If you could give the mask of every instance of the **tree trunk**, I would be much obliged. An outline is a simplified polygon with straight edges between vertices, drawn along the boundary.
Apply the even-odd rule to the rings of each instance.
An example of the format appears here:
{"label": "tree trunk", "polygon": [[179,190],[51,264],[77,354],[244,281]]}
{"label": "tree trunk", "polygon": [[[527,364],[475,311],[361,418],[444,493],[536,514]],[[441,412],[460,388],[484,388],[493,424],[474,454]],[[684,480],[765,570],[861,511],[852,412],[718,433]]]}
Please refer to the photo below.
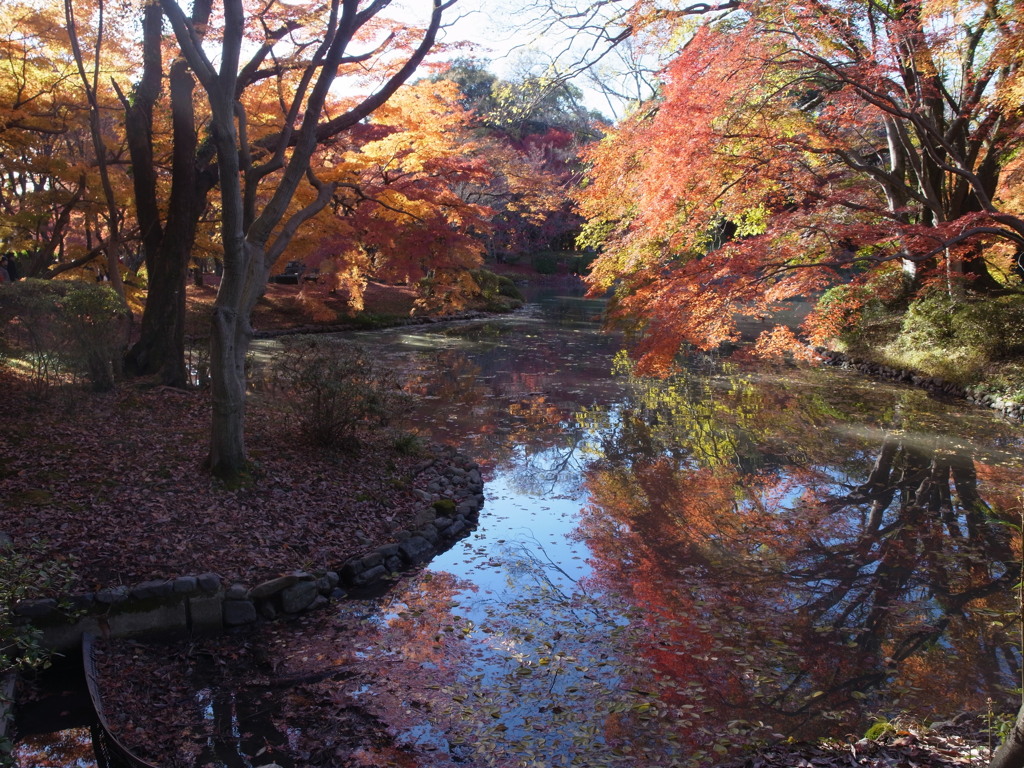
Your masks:
{"label": "tree trunk", "polygon": [[[153,106],[159,93],[161,64],[158,54],[146,62],[146,70],[132,102],[124,98],[136,197],[136,204],[147,268],[149,287],[138,340],[125,357],[126,371],[131,375],[158,375],[164,385],[183,388],[188,384],[188,374],[185,362],[185,326],[187,269],[197,225],[214,177],[205,171],[209,162],[203,153],[197,152],[198,143],[193,103],[194,80],[184,59],[176,60],[170,68],[169,77],[173,142],[171,191],[165,225],[161,225],[156,195],[157,176],[152,144]],[[147,44],[159,48],[162,18],[159,6],[147,6],[144,29],[151,38]]]}
{"label": "tree trunk", "polygon": [[242,270],[225,270],[213,313],[211,335],[212,426],[208,461],[210,471],[216,476],[230,480],[236,479],[244,473],[247,464],[244,431],[247,379],[245,366],[248,351],[253,335],[250,319],[252,310],[262,293],[266,278],[264,265],[265,257],[263,248],[244,242],[241,249],[244,256]]}
{"label": "tree trunk", "polygon": [[1008,738],[995,752],[989,764],[989,768],[1024,768],[1024,704],[1019,711],[1013,728]]}
{"label": "tree trunk", "polygon": [[229,307],[214,308],[211,343],[212,425],[208,462],[210,471],[216,476],[229,480],[240,476],[244,471],[247,461],[244,436],[244,422],[246,395],[245,359],[252,330],[245,316]]}

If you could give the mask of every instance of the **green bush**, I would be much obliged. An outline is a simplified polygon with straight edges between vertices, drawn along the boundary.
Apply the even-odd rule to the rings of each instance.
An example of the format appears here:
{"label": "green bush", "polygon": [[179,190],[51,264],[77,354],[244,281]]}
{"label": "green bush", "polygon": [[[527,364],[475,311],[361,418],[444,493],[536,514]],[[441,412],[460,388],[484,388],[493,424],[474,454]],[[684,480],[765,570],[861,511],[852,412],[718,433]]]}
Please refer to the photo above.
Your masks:
{"label": "green bush", "polygon": [[507,311],[522,305],[525,299],[510,277],[498,275],[488,270],[482,269],[470,270],[471,276],[478,287],[482,298],[485,302],[487,311]]}
{"label": "green bush", "polygon": [[407,413],[411,399],[401,388],[394,373],[373,360],[364,348],[356,344],[317,337],[295,336],[282,339],[282,351],[275,357],[269,377],[270,388],[280,404],[293,415],[300,434],[316,445],[329,448],[342,448],[356,443],[360,428],[386,426]]}
{"label": "green bush", "polygon": [[1024,294],[1010,294],[997,297],[975,298],[955,300],[942,291],[933,291],[912,302],[905,313],[899,335],[886,349],[887,356],[907,367],[962,383],[970,383],[980,378],[987,364],[1024,355]]}
{"label": "green bush", "polygon": [[116,374],[120,369],[120,358],[126,342],[129,322],[127,309],[118,294],[109,286],[81,281],[28,279],[0,285],[0,327],[4,327],[5,353],[11,360],[27,364],[39,395],[63,380],[81,378],[89,381],[96,391],[106,391],[113,388]]}
{"label": "green bush", "polygon": [[532,259],[532,264],[534,269],[538,274],[547,275],[552,275],[557,273],[559,264],[559,255],[553,252],[541,252],[534,255]]}

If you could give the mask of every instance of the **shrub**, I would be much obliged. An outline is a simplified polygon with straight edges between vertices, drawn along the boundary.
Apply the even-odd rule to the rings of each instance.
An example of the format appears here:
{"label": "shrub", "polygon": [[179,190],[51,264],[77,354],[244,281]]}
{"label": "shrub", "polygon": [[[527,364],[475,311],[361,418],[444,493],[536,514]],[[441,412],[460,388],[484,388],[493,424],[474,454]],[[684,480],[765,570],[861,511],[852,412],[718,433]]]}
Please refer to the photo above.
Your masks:
{"label": "shrub", "polygon": [[[18,550],[7,536],[0,534],[0,679],[13,671],[25,671],[49,667],[51,654],[41,643],[41,632],[23,619],[15,615],[15,608],[20,601],[36,599],[45,595],[69,593],[74,584],[74,576],[69,564],[52,561],[44,565],[39,564],[39,554],[45,547],[45,542],[35,542],[23,550]],[[0,737],[0,765],[12,765],[10,758],[12,746],[7,737]],[[0,714],[4,708],[9,702],[0,702]]]}
{"label": "shrub", "polygon": [[558,254],[548,251],[535,254],[532,259],[532,264],[534,269],[538,274],[547,275],[552,275],[558,273],[559,262],[559,258]]}
{"label": "shrub", "polygon": [[85,378],[98,392],[113,389],[116,374],[120,369],[120,357],[127,339],[128,315],[124,303],[111,287],[90,282],[28,279],[0,286],[0,325],[5,326],[6,353],[12,358],[26,361],[39,394],[66,378]]}
{"label": "shrub", "polygon": [[485,303],[485,308],[489,311],[507,311],[522,305],[524,298],[510,277],[500,276],[488,270],[482,269],[470,270],[471,277],[479,288],[480,295]]}
{"label": "shrub", "polygon": [[269,378],[271,389],[282,404],[294,415],[299,432],[312,443],[322,447],[340,448],[355,442],[360,428],[385,426],[407,413],[410,403],[410,397],[403,392],[394,373],[373,360],[360,345],[318,337],[294,336],[282,339],[282,350],[275,358]]}
{"label": "shrub", "polygon": [[970,383],[980,378],[987,364],[1021,355],[1024,351],[1024,295],[1018,294],[961,300],[952,299],[945,292],[935,290],[917,299],[908,306],[898,337],[884,350],[889,358],[907,367],[962,383]]}

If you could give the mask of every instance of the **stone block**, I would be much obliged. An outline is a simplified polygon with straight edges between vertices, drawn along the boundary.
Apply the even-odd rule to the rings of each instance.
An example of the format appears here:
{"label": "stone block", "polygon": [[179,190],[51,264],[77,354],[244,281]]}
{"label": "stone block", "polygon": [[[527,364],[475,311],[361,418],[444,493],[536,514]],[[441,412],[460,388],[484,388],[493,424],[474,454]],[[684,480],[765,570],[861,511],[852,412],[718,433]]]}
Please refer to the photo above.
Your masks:
{"label": "stone block", "polygon": [[341,580],[348,582],[353,582],[362,571],[362,563],[361,559],[356,557],[345,562],[341,568],[339,574]]}
{"label": "stone block", "polygon": [[430,542],[421,536],[414,535],[402,543],[400,549],[402,558],[408,563],[414,565],[425,561],[433,555],[434,550]]}
{"label": "stone block", "polygon": [[427,525],[418,531],[418,535],[428,541],[433,546],[437,544],[440,538],[436,528],[431,525]]}
{"label": "stone block", "polygon": [[389,572],[384,565],[378,565],[362,572],[356,576],[353,583],[360,586],[365,586],[376,582],[381,579],[385,578]]}
{"label": "stone block", "polygon": [[284,590],[281,594],[281,608],[286,613],[298,613],[304,610],[312,604],[318,595],[318,591],[315,582],[309,581],[301,581]]}
{"label": "stone block", "polygon": [[187,630],[187,612],[183,600],[156,606],[147,610],[134,610],[130,608],[112,613],[107,618],[110,634],[114,637],[134,637],[150,635],[165,635],[184,634]]}
{"label": "stone block", "polygon": [[215,573],[205,573],[198,575],[197,580],[199,589],[208,594],[213,594],[221,590],[221,577]]}
{"label": "stone block", "polygon": [[154,598],[162,598],[170,595],[173,591],[173,582],[168,580],[150,580],[138,584],[131,588],[129,595],[132,599],[141,600],[146,600]]}
{"label": "stone block", "polygon": [[122,603],[128,599],[129,595],[129,589],[125,586],[118,586],[116,587],[109,587],[99,590],[96,594],[96,598],[97,602],[107,605],[113,605]]}
{"label": "stone block", "polygon": [[362,571],[379,565],[383,560],[384,555],[379,551],[374,551],[363,557],[361,563]]}
{"label": "stone block", "polygon": [[102,629],[99,617],[87,617],[76,623],[58,624],[42,627],[41,645],[51,650],[61,652],[73,652],[79,648],[82,636],[86,631],[95,634],[102,634]]}
{"label": "stone block", "polygon": [[434,521],[438,515],[437,511],[433,507],[429,507],[418,512],[414,519],[413,524],[415,527],[420,528]]}
{"label": "stone block", "polygon": [[223,604],[223,619],[225,626],[232,627],[240,626],[253,623],[257,620],[257,615],[254,603],[250,600],[225,600]]}
{"label": "stone block", "polygon": [[311,611],[320,609],[328,605],[330,602],[327,598],[321,595],[317,595],[313,602],[309,605],[307,610]]}
{"label": "stone block", "polygon": [[180,594],[190,594],[198,591],[198,578],[194,576],[182,576],[173,581],[173,587],[172,592]]}
{"label": "stone block", "polygon": [[189,627],[192,632],[198,634],[222,632],[224,625],[224,615],[223,600],[218,596],[196,596],[188,599],[187,603],[188,609]]}
{"label": "stone block", "polygon": [[390,543],[379,547],[375,550],[385,559],[399,553],[399,543]]}
{"label": "stone block", "polygon": [[15,616],[31,619],[45,619],[54,616],[58,611],[58,603],[57,599],[47,598],[46,599],[28,600],[19,602],[15,607],[13,611]]}
{"label": "stone block", "polygon": [[225,597],[229,600],[243,600],[247,598],[248,592],[248,588],[243,584],[236,583],[231,585],[227,590]]}
{"label": "stone block", "polygon": [[248,594],[249,598],[255,600],[264,600],[280,593],[297,583],[300,577],[296,575],[285,575],[287,576],[278,577],[262,583],[252,588]]}

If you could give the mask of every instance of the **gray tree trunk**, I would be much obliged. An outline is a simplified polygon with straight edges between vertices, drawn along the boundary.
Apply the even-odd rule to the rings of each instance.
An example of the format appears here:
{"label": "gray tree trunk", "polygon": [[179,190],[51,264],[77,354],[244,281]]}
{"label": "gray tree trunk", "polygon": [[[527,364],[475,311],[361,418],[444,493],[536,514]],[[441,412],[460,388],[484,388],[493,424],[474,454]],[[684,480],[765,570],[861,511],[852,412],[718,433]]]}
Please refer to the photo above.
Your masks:
{"label": "gray tree trunk", "polygon": [[996,750],[989,764],[989,768],[1024,768],[1024,704],[1022,704],[1017,716],[1012,732],[1005,742]]}

